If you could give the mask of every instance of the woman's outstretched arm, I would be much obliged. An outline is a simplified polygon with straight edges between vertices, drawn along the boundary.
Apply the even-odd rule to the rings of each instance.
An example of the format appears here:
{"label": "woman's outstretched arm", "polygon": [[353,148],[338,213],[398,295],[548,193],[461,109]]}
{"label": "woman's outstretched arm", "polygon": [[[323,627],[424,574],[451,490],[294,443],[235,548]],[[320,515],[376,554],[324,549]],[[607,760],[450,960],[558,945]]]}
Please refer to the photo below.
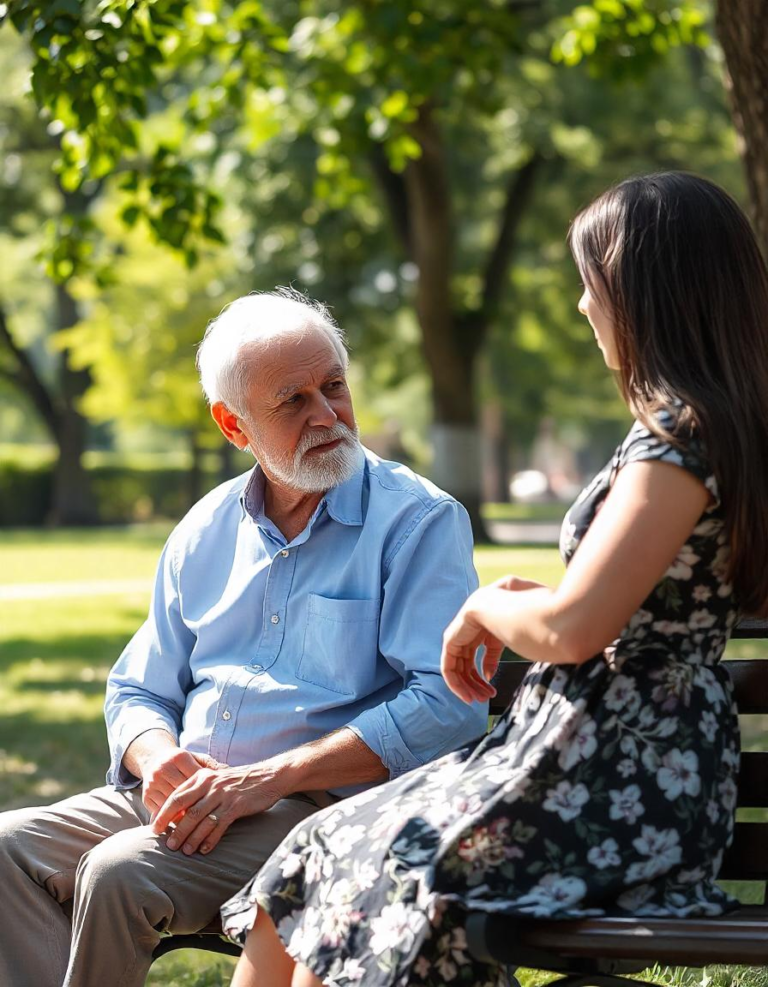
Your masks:
{"label": "woman's outstretched arm", "polygon": [[[651,461],[630,463],[619,471],[612,489],[576,551],[559,586],[554,589],[510,577],[472,593],[445,632],[441,667],[448,686],[464,701],[486,700],[495,692],[486,680],[494,673],[504,645],[530,660],[576,665],[593,657],[614,641],[678,555],[706,507],[711,496],[701,480],[674,464]],[[487,647],[482,677],[475,667],[475,652],[480,645]]]}

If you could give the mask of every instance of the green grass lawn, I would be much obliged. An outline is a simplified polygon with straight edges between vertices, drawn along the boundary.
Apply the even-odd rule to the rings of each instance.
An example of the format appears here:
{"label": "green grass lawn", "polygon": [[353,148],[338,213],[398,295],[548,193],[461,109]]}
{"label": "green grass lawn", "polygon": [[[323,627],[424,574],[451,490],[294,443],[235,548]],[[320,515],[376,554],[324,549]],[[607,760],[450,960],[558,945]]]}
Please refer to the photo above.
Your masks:
{"label": "green grass lawn", "polygon": [[[104,685],[108,669],[144,618],[149,600],[148,590],[131,593],[75,598],[4,600],[0,594],[0,777],[0,809],[48,802],[102,783],[108,760],[102,714]],[[0,588],[15,583],[128,580],[150,580],[169,526],[150,525],[133,528],[70,532],[0,532]],[[511,572],[546,583],[556,583],[563,570],[555,549],[483,547],[476,550],[476,561],[482,584]],[[230,960],[192,951],[173,954],[156,963],[147,983],[153,987],[215,987],[228,984],[233,964]],[[654,970],[649,977],[672,987],[730,987],[768,987],[766,971],[708,969],[704,979],[699,971]],[[745,746],[755,746],[764,736],[767,723],[751,723],[745,733]],[[547,978],[532,971],[522,976],[524,987],[535,987]],[[732,651],[747,654],[756,647],[743,641]]]}

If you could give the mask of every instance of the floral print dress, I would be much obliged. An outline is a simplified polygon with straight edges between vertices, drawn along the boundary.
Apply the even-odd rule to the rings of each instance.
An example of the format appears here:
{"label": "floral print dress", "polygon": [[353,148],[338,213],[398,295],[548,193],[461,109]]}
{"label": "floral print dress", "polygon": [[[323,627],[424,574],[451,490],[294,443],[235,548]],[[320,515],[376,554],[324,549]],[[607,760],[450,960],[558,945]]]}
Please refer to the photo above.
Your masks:
{"label": "floral print dress", "polygon": [[[564,521],[560,547],[567,564],[609,491],[618,470],[632,461],[655,460],[673,463],[702,479],[712,495],[711,502],[666,574],[609,649],[580,666],[532,664],[509,709],[488,735],[472,746],[320,812],[296,827],[251,883],[222,909],[225,931],[243,942],[260,906],[270,914],[288,951],[328,985],[404,985],[490,987],[505,983],[501,968],[476,961],[467,953],[464,926],[467,909],[556,918],[614,914],[685,916],[719,914],[734,904],[714,882],[733,831],[739,756],[738,727],[728,674],[718,663],[738,614],[723,570],[728,554],[716,484],[700,447],[693,440],[678,449],[636,423],[610,462],[582,493]],[[661,424],[675,426],[669,414]]]}

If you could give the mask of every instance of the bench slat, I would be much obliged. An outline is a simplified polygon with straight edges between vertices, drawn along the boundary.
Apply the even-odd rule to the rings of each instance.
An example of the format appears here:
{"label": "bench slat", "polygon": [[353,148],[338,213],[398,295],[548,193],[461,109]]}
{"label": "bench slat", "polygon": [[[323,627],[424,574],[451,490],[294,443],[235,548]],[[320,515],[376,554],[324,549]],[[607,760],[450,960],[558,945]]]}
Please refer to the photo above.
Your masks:
{"label": "bench slat", "polygon": [[[502,962],[517,963],[524,948],[556,957],[624,959],[673,965],[700,966],[710,963],[768,965],[768,909],[764,906],[744,906],[735,913],[717,918],[691,919],[602,918],[563,921],[518,919],[506,916],[482,916],[482,930],[476,940],[479,951],[489,953]],[[556,962],[543,968],[554,970],[561,969]],[[474,953],[474,943],[470,941],[470,951]]]}

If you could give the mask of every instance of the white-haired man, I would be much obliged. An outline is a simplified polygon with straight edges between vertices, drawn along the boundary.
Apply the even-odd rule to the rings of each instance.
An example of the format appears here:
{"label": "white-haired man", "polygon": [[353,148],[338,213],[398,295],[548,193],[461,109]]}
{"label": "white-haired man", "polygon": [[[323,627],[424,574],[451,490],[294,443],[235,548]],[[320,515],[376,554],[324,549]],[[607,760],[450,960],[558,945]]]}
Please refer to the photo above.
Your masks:
{"label": "white-haired man", "polygon": [[148,619],[123,652],[108,679],[106,717],[112,759],[106,786],[46,808],[22,809],[0,815],[0,880],[6,905],[0,925],[0,983],[5,987],[137,987],[143,983],[161,933],[193,931],[205,926],[295,824],[319,806],[408,770],[476,737],[484,730],[486,709],[465,706],[451,696],[438,673],[442,631],[475,584],[468,517],[454,500],[402,466],[380,460],[360,445],[346,378],[347,356],[341,333],[323,307],[287,290],[239,298],[209,325],[198,356],[201,379],[214,418],[227,440],[256,457],[256,468],[205,496],[172,532],[160,560]]}

